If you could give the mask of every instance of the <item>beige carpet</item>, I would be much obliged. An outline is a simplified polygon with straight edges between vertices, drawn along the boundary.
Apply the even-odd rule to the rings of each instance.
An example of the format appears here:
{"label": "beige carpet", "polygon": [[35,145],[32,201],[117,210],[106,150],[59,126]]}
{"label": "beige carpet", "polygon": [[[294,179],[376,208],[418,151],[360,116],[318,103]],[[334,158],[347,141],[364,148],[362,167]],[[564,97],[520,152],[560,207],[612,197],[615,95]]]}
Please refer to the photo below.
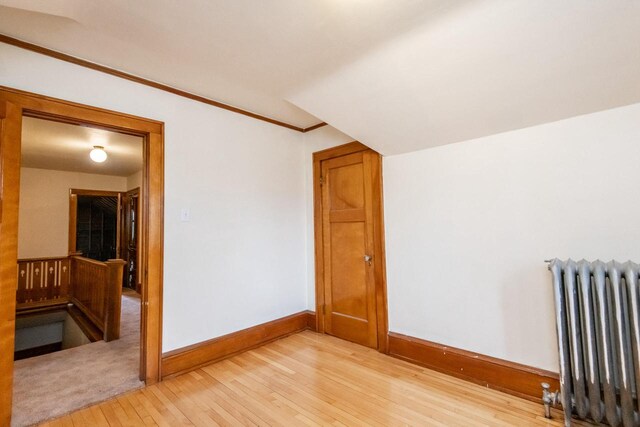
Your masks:
{"label": "beige carpet", "polygon": [[140,315],[140,299],[130,295],[122,296],[121,339],[107,343],[101,341],[37,357],[16,361],[14,372],[14,385],[12,427],[19,427],[32,425],[44,420],[50,419],[144,385],[138,378],[139,372],[140,331],[139,327]]}

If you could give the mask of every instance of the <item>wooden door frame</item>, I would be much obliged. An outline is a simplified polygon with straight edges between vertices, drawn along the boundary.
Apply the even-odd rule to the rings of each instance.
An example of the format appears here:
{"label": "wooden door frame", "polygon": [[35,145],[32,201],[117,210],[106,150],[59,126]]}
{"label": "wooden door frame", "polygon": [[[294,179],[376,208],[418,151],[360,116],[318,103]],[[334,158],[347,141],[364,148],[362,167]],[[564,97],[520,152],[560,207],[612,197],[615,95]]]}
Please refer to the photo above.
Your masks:
{"label": "wooden door frame", "polygon": [[[143,224],[141,247],[144,255],[142,265],[144,271],[141,301],[141,376],[149,385],[160,380],[161,366],[163,258],[164,196],[164,124],[161,122],[0,86],[0,101],[8,102],[7,112],[0,104],[0,118],[8,117],[18,109],[20,120],[24,116],[34,117],[72,124],[96,127],[142,137],[144,165],[143,176],[143,188],[141,204]],[[8,425],[11,417],[13,373],[13,342],[15,333],[15,295],[17,283],[17,248],[21,129],[12,127],[4,132],[0,148],[0,182],[2,193],[0,240],[0,327],[2,345],[0,353],[0,425]]]}
{"label": "wooden door frame", "polygon": [[116,258],[121,258],[121,238],[122,226],[122,197],[126,192],[100,190],[82,189],[69,189],[69,219],[68,254],[77,253],[77,196],[115,197],[118,199],[117,208],[117,215],[116,219],[117,223],[116,228]]}
{"label": "wooden door frame", "polygon": [[372,167],[373,192],[372,193],[374,239],[374,276],[375,280],[378,351],[388,354],[388,319],[386,277],[386,258],[385,254],[382,179],[382,163],[380,154],[359,142],[355,141],[350,143],[313,153],[313,176],[315,271],[316,321],[316,332],[325,333],[324,322],[324,261],[321,173],[321,165],[322,161],[331,159],[355,153],[369,151],[377,154],[377,161],[373,162]]}

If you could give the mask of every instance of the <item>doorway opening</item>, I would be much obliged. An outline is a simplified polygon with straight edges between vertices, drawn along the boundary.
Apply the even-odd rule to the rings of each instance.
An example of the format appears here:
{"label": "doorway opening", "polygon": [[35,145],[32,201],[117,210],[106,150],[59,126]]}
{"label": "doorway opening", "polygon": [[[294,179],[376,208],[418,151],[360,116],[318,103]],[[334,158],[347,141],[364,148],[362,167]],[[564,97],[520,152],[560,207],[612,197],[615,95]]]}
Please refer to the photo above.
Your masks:
{"label": "doorway opening", "polygon": [[140,186],[139,179],[134,179],[133,188],[123,192],[71,189],[69,195],[69,253],[83,253],[86,257],[100,261],[116,258],[125,260],[125,273],[123,277],[123,287],[141,293],[138,269],[141,253],[138,248],[140,240]]}
{"label": "doorway opening", "polygon": [[[24,116],[22,122],[18,251],[18,291],[16,299],[16,342],[14,372],[13,418],[16,425],[30,425],[39,421],[39,415],[56,416],[104,398],[140,387],[140,295],[133,290],[123,294],[126,261],[121,258],[124,233],[122,200],[143,169],[143,138],[92,127]],[[90,157],[97,140],[107,158],[98,163]]]}
{"label": "doorway opening", "polygon": [[[97,354],[103,353],[108,344],[125,344],[128,325],[135,324],[139,331],[135,333],[134,340],[138,345],[133,380],[154,383],[160,379],[161,343],[162,239],[163,211],[163,125],[159,122],[41,96],[0,86],[0,224],[0,372],[0,425],[10,425],[12,415],[12,399],[18,382],[14,375],[14,351],[16,343],[16,308],[24,309],[26,303],[30,314],[42,314],[49,310],[65,311],[88,340],[99,342],[65,351],[73,352],[98,344],[101,348],[93,347]],[[61,228],[53,226],[55,217],[61,210],[43,209],[47,221],[41,221],[41,228],[27,228],[28,244],[22,244],[23,226],[22,215],[29,204],[20,197],[22,189],[34,182],[52,184],[45,178],[29,180],[21,166],[30,166],[22,150],[23,127],[34,120],[60,125],[67,125],[79,130],[101,133],[108,132],[122,136],[136,138],[142,163],[130,180],[124,176],[118,181],[127,183],[116,189],[98,185],[93,177],[84,184],[67,185],[63,218],[66,236],[59,238]],[[80,204],[103,221],[88,221],[89,229],[77,226],[71,231],[68,208],[70,189],[120,192],[115,223],[121,222],[120,232],[104,221],[113,217],[113,199],[106,195],[100,200],[81,200]],[[123,293],[122,284],[131,284],[139,293],[133,318],[125,319],[128,291]],[[42,315],[35,325],[58,330],[66,328],[68,318],[59,313],[51,317],[57,326],[50,328]],[[85,238],[88,258],[77,252],[68,251],[71,236]],[[24,250],[49,246],[56,256],[40,253],[23,257]],[[46,191],[32,193],[37,203],[52,195]],[[128,224],[134,235],[126,236],[124,224]],[[86,144],[76,142],[69,144],[87,150]],[[62,376],[58,366],[52,366],[50,371]],[[69,173],[92,175],[72,168]],[[33,384],[28,391],[32,395],[38,391]],[[125,211],[123,201],[133,199]],[[116,158],[118,151],[113,149],[110,153]],[[93,375],[100,378],[99,369]],[[18,215],[21,219],[18,233]],[[137,185],[128,183],[137,180]],[[65,160],[59,158],[52,163]]]}

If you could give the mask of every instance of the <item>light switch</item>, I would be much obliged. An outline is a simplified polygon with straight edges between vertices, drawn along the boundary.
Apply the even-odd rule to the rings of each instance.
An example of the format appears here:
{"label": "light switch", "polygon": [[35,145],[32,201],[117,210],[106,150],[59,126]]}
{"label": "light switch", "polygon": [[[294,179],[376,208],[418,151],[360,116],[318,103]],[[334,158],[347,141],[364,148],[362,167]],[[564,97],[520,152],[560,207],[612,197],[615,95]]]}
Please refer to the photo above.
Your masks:
{"label": "light switch", "polygon": [[181,222],[189,222],[190,220],[190,210],[187,208],[182,208],[180,214],[180,218]]}

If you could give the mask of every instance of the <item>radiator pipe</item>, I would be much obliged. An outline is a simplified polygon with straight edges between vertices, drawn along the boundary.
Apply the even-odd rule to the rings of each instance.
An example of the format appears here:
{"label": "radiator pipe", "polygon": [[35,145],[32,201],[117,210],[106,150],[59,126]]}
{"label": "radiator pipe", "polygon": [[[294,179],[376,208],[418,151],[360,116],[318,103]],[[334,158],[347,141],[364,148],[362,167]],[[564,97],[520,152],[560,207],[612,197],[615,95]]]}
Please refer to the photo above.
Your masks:
{"label": "radiator pipe", "polygon": [[542,399],[544,406],[545,418],[550,419],[552,418],[551,413],[551,408],[557,405],[560,399],[560,392],[556,391],[557,392],[550,392],[550,384],[542,382],[541,384],[542,388]]}

